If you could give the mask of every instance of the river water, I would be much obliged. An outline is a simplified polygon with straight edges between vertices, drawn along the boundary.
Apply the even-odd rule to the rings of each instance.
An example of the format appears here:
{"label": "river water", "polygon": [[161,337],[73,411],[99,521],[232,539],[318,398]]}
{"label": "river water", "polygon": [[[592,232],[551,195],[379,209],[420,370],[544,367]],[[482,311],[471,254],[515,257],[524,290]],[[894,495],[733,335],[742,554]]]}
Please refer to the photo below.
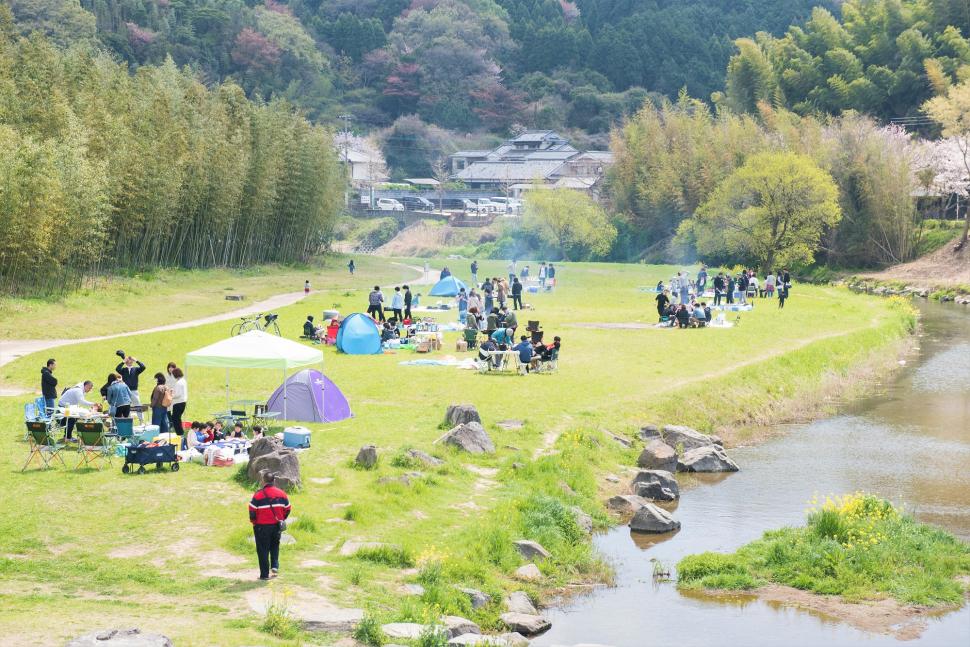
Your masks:
{"label": "river water", "polygon": [[683,525],[673,536],[639,535],[622,526],[596,537],[595,546],[615,565],[617,585],[572,598],[563,606],[545,611],[553,629],[531,643],[537,646],[594,643],[623,647],[669,644],[690,647],[710,645],[767,646],[909,646],[970,647],[970,606],[930,620],[927,630],[916,640],[902,642],[891,636],[867,633],[823,616],[742,596],[727,601],[700,594],[680,594],[673,583],[653,583],[651,558],[673,567],[683,556],[703,551],[730,552],[775,527],[803,524],[808,501],[815,495],[842,494],[864,489],[904,506],[922,520],[940,525],[970,542],[970,315],[964,307],[927,303],[922,309],[922,331],[917,354],[872,396],[843,407],[841,415],[801,425],[788,426],[784,434],[760,445],[730,451],[742,471],[728,475],[681,475],[682,497],[674,513]]}

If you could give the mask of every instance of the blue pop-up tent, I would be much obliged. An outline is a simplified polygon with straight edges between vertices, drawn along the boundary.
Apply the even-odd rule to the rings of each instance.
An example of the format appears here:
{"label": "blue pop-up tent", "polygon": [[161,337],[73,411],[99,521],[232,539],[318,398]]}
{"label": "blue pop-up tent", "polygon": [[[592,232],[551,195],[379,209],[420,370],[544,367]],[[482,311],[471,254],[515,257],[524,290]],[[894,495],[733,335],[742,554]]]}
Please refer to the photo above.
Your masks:
{"label": "blue pop-up tent", "polygon": [[433,286],[429,293],[430,296],[439,296],[452,297],[457,296],[462,288],[467,289],[464,283],[460,280],[453,276],[448,276],[441,280]]}
{"label": "blue pop-up tent", "polygon": [[337,349],[347,354],[361,355],[366,354],[380,354],[382,350],[380,331],[374,321],[367,315],[360,313],[355,313],[350,315],[343,320],[337,333],[336,342]]}

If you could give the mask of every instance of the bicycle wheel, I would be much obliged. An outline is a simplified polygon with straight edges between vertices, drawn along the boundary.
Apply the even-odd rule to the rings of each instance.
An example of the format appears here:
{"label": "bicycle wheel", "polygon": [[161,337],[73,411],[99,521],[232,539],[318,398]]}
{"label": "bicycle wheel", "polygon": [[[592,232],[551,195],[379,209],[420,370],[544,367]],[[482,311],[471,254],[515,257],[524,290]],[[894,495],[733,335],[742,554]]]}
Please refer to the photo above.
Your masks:
{"label": "bicycle wheel", "polygon": [[242,323],[237,323],[232,326],[231,331],[231,336],[235,336],[239,335],[241,331]]}
{"label": "bicycle wheel", "polygon": [[281,338],[281,332],[278,326],[274,320],[272,324],[272,331],[276,336],[280,336]]}
{"label": "bicycle wheel", "polygon": [[241,325],[239,335],[250,331],[257,330],[262,330],[258,322],[250,320],[242,323]]}

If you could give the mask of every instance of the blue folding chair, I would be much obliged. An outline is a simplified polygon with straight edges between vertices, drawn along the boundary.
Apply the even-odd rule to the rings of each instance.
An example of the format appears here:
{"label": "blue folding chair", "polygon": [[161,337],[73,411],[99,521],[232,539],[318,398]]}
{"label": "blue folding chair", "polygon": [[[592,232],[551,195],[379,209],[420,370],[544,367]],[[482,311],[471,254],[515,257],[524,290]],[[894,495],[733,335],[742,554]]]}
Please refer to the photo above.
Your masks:
{"label": "blue folding chair", "polygon": [[133,424],[134,420],[131,418],[118,418],[114,418],[114,422],[116,433],[120,442],[132,439],[134,434],[133,431]]}

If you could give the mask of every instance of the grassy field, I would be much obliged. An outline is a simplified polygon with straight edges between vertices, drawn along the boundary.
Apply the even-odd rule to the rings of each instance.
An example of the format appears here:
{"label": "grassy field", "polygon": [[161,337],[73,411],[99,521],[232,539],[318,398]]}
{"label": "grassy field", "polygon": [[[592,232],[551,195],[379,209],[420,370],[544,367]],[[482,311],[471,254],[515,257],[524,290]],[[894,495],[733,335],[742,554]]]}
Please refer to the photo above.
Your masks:
{"label": "grassy field", "polygon": [[[141,330],[158,326],[203,318],[240,308],[278,294],[302,292],[304,280],[310,279],[313,289],[340,290],[344,288],[359,287],[373,281],[384,282],[413,279],[416,275],[413,270],[368,256],[354,257],[358,267],[356,277],[351,278],[346,267],[347,258],[337,255],[306,266],[260,266],[244,270],[155,270],[137,275],[91,278],[81,290],[62,298],[38,299],[0,297],[0,339],[44,339],[81,338]],[[243,294],[247,298],[242,302],[225,300],[226,294]]]}
{"label": "grassy field", "polygon": [[766,533],[763,538],[747,545],[732,554],[704,553],[685,557],[677,566],[679,586],[715,589],[746,590],[771,582],[826,595],[839,595],[850,601],[888,597],[905,604],[932,606],[960,605],[966,590],[956,577],[970,575],[970,546],[947,532],[901,513],[889,503],[873,496],[857,493],[820,502],[814,501],[805,527],[780,529]]}
{"label": "grassy field", "polygon": [[[656,319],[652,295],[638,290],[674,273],[671,267],[571,263],[560,268],[556,293],[528,296],[536,311],[519,319],[539,319],[548,336],[563,336],[559,373],[524,377],[485,375],[450,368],[400,366],[410,353],[347,357],[325,349],[325,371],[350,399],[356,417],[337,425],[313,426],[313,449],[300,455],[305,488],[293,496],[296,545],[283,548],[283,576],[272,585],[281,597],[320,594],[339,604],[363,607],[375,621],[420,620],[441,612],[461,614],[496,629],[499,603],[474,611],[453,585],[473,586],[495,595],[516,586],[509,575],[521,563],[510,542],[533,537],[553,552],[540,566],[546,579],[525,589],[537,598],[566,583],[608,579],[610,575],[576,525],[571,506],[582,508],[601,526],[609,522],[602,509],[603,475],[634,464],[636,453],[609,440],[604,430],[631,438],[638,425],[649,422],[690,424],[706,430],[785,417],[798,409],[792,401],[812,402],[824,382],[837,381],[858,363],[891,346],[913,326],[913,314],[903,302],[862,297],[837,288],[796,286],[784,311],[765,301],[729,330],[600,329],[576,324],[651,323]],[[92,627],[135,625],[167,634],[179,645],[330,644],[328,638],[297,633],[285,622],[275,625],[279,638],[262,631],[263,618],[250,612],[246,599],[258,590],[245,510],[250,491],[233,470],[186,465],[180,472],[124,476],[117,465],[103,472],[18,471],[27,449],[19,440],[22,399],[0,397],[0,419],[8,431],[2,446],[0,481],[16,497],[17,514],[0,517],[1,633],[19,644],[53,644]],[[114,349],[121,347],[141,358],[153,373],[171,359],[182,364],[185,353],[228,335],[227,323],[57,349],[62,383],[89,378],[99,383],[115,364]],[[433,446],[447,404],[475,403],[498,450],[495,456],[472,458]],[[281,328],[294,339],[305,316],[338,303],[343,313],[365,308],[368,277],[332,290],[318,290],[305,302],[280,310]],[[189,372],[190,396],[186,419],[204,419],[224,406],[223,372],[197,368]],[[239,370],[232,373],[233,398],[266,398],[280,382],[275,372]],[[0,368],[4,383],[35,388],[45,354],[35,354]],[[338,554],[345,541],[387,541],[398,549],[352,558]],[[350,464],[359,446],[377,444],[382,458],[376,471],[356,470]],[[445,458],[445,465],[431,469],[409,464],[402,451],[412,446]],[[409,486],[377,480],[417,470],[424,473]],[[401,595],[400,586],[419,581],[426,590],[421,597]],[[479,275],[500,274],[505,264],[484,262]],[[495,424],[509,418],[525,423],[516,430]],[[440,355],[453,354],[455,334],[450,334]]]}

